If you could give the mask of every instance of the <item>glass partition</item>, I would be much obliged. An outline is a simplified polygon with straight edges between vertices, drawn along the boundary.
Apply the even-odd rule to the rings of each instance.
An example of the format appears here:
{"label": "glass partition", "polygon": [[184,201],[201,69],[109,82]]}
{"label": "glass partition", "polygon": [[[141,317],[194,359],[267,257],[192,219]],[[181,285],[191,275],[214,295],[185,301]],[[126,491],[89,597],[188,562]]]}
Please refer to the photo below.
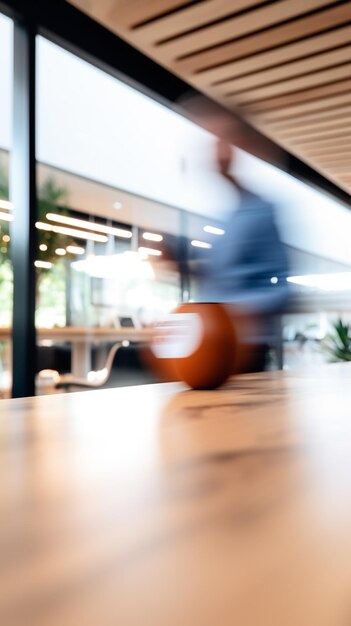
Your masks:
{"label": "glass partition", "polygon": [[[154,380],[144,366],[139,353],[151,326],[176,307],[182,298],[177,249],[182,222],[180,210],[160,201],[163,193],[156,189],[156,182],[162,187],[168,182],[161,177],[173,172],[174,162],[164,159],[164,169],[154,171],[158,164],[155,156],[147,157],[152,133],[158,136],[158,129],[135,127],[136,117],[129,123],[127,117],[138,113],[139,98],[148,110],[149,100],[124,85],[121,93],[121,83],[42,38],[37,39],[38,86],[38,122],[37,127],[38,165],[38,214],[36,226],[38,235],[36,320],[38,347],[37,393],[43,393],[147,382]],[[153,176],[155,180],[154,198],[146,197]],[[118,100],[123,96],[129,103],[129,109]],[[125,128],[128,124],[135,132],[128,135]],[[117,350],[113,364],[110,357]],[[117,143],[111,142],[111,134]]]}
{"label": "glass partition", "polygon": [[[147,329],[183,300],[199,300],[200,293],[199,267],[224,229],[222,223],[238,207],[238,194],[219,174],[213,162],[213,136],[179,115],[39,36],[37,50],[37,105],[38,213],[37,298],[36,321],[38,340],[38,392],[72,389],[71,379],[83,383],[78,388],[108,384],[113,385],[149,381],[137,354],[137,348],[147,336]],[[275,205],[277,222],[283,243],[291,249],[290,278],[320,272],[321,268],[314,260],[321,257],[324,272],[347,271],[350,266],[350,255],[347,240],[350,216],[337,202],[249,154],[237,150],[235,162],[239,181]],[[110,356],[118,347],[116,375],[109,379]],[[283,327],[279,347],[291,333],[284,326],[295,326],[290,317]],[[330,221],[338,231],[338,238],[330,238]],[[318,315],[327,309],[315,302],[313,311]],[[306,292],[299,298],[306,305]],[[267,277],[273,285],[277,276]]]}
{"label": "glass partition", "polygon": [[11,338],[13,294],[13,278],[11,258],[11,236],[12,206],[9,200],[9,169],[11,150],[12,120],[13,57],[13,22],[0,13],[0,84],[1,88],[0,109],[0,397],[9,397],[11,389],[11,367],[12,361]]}

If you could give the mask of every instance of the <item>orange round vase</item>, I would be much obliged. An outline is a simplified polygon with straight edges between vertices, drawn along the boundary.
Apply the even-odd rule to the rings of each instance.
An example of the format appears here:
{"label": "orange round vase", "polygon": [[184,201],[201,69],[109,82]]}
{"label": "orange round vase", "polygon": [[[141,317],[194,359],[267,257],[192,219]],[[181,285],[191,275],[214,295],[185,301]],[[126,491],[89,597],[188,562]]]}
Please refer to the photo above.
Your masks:
{"label": "orange round vase", "polygon": [[213,389],[221,385],[235,369],[235,363],[238,351],[238,343],[233,321],[224,306],[216,303],[187,303],[179,306],[170,316],[168,322],[156,331],[154,341],[151,350],[153,354],[154,364],[153,368],[165,379],[181,380],[194,389]]}

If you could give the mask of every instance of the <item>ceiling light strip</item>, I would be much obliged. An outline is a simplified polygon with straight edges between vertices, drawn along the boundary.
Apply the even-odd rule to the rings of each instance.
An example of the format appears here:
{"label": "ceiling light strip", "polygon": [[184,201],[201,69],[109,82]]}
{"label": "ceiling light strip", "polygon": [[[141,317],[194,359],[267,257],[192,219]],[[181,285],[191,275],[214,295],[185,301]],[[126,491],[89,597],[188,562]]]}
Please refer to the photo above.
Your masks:
{"label": "ceiling light strip", "polygon": [[203,227],[203,231],[208,233],[220,236],[225,234],[225,230],[224,230],[220,228],[209,225],[207,225]]}
{"label": "ceiling light strip", "polygon": [[143,255],[160,256],[162,255],[162,252],[159,250],[146,247],[139,247],[138,250],[139,253]]}
{"label": "ceiling light strip", "polygon": [[144,232],[142,236],[143,238],[144,239],[148,241],[160,242],[163,240],[163,236],[162,235],[150,232]]}
{"label": "ceiling light strip", "polygon": [[[71,236],[78,239],[89,240],[101,243],[105,243],[109,240],[105,235],[101,235],[93,233],[86,232],[71,228],[65,227],[61,227],[53,225],[43,222],[36,222],[36,228],[50,232],[54,232],[60,234]],[[0,216],[1,219],[1,213]]]}
{"label": "ceiling light strip", "polygon": [[9,201],[2,199],[0,199],[0,209],[3,210],[9,210],[9,211],[13,209],[13,203],[12,203]]}
{"label": "ceiling light strip", "polygon": [[13,221],[13,215],[7,213],[1,212],[0,213],[0,220],[8,221],[9,222]]}
{"label": "ceiling light strip", "polygon": [[128,238],[128,239],[132,237],[132,232],[129,230],[117,228],[84,220],[63,215],[56,214],[52,213],[48,213],[46,217],[48,220],[54,222],[93,231],[112,235],[123,238]]}
{"label": "ceiling light strip", "polygon": [[198,240],[192,240],[191,243],[192,246],[200,248],[208,249],[212,248],[212,245],[209,243]]}

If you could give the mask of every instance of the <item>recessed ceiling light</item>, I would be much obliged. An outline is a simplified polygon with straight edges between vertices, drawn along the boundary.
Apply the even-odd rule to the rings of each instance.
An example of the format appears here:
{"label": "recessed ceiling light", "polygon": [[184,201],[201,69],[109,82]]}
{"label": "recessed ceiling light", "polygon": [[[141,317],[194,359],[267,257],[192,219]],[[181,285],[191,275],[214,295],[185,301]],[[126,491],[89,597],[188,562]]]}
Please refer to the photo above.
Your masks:
{"label": "recessed ceiling light", "polygon": [[40,243],[39,248],[42,251],[46,251],[48,248],[49,247],[45,244],[41,244]]}
{"label": "recessed ceiling light", "polygon": [[149,241],[160,242],[163,240],[163,236],[159,234],[148,232],[144,232],[142,236],[143,238],[144,239]]}
{"label": "recessed ceiling light", "polygon": [[226,231],[220,228],[209,225],[207,225],[203,227],[203,230],[208,233],[210,233],[216,235],[224,235]]}
{"label": "recessed ceiling light", "polygon": [[9,222],[13,221],[13,215],[7,213],[1,212],[0,213],[0,220],[8,221]]}
{"label": "recessed ceiling light", "polygon": [[[36,222],[35,226],[40,230],[43,230],[56,233],[70,236],[76,239],[91,240],[96,242],[105,243],[108,241],[108,237],[106,235],[102,235],[83,231],[80,231],[76,229],[65,227],[56,226],[43,222]],[[1,219],[1,213],[0,216]]]}
{"label": "recessed ceiling light", "polygon": [[50,221],[55,222],[89,230],[102,233],[109,234],[119,237],[126,238],[131,238],[133,233],[129,230],[113,227],[89,221],[58,214],[48,213],[45,217]]}
{"label": "recessed ceiling light", "polygon": [[162,252],[159,250],[146,247],[139,247],[138,249],[139,253],[143,255],[160,256],[162,255]]}
{"label": "recessed ceiling light", "polygon": [[0,209],[5,210],[12,210],[13,206],[13,203],[9,202],[11,201],[3,200],[1,198],[0,203]]}
{"label": "recessed ceiling light", "polygon": [[212,248],[212,245],[209,243],[197,240],[192,240],[191,243],[192,246],[202,248],[208,249]]}
{"label": "recessed ceiling light", "polygon": [[62,256],[66,255],[66,250],[63,248],[57,248],[55,251],[55,252],[58,256]]}
{"label": "recessed ceiling light", "polygon": [[52,263],[50,262],[38,260],[37,259],[34,263],[35,267],[45,269],[49,269],[52,267]]}
{"label": "recessed ceiling light", "polygon": [[351,287],[351,272],[342,272],[338,273],[334,273],[312,275],[290,276],[286,280],[290,283],[325,291],[350,291]]}
{"label": "recessed ceiling light", "polygon": [[85,250],[83,247],[72,245],[70,245],[66,247],[67,252],[73,254],[80,255],[84,254]]}
{"label": "recessed ceiling light", "polygon": [[113,203],[113,208],[117,209],[121,209],[123,205],[122,204],[121,202],[117,201]]}

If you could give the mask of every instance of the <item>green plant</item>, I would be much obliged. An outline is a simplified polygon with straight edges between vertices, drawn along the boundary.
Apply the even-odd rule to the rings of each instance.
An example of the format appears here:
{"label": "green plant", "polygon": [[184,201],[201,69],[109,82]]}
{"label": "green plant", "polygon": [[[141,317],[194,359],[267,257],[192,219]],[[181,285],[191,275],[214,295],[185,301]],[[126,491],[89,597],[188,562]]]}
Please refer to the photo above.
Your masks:
{"label": "green plant", "polygon": [[[37,209],[37,220],[40,222],[46,222],[46,213],[57,213],[58,206],[60,206],[59,211],[60,215],[67,215],[67,211],[60,208],[67,203],[67,190],[57,185],[54,179],[50,177],[41,186],[38,194]],[[58,258],[55,252],[57,248],[66,248],[67,244],[72,243],[72,237],[68,237],[64,235],[50,231],[38,230],[38,245],[45,244],[46,248],[45,250],[38,249],[37,254],[37,259],[40,260],[53,263],[57,262]],[[46,274],[47,270],[40,268],[38,273],[38,277]],[[67,254],[70,259],[71,255]]]}
{"label": "green plant", "polygon": [[[66,249],[69,244],[75,243],[71,236],[64,235],[56,232],[37,229],[37,241],[36,260],[48,263],[48,267],[36,267],[36,296],[38,309],[50,308],[50,295],[60,301],[62,310],[62,299],[68,295],[65,293],[66,285],[65,273],[69,270],[67,261],[74,259],[74,255],[67,252],[64,258],[58,256],[56,252],[58,248]],[[11,256],[11,230],[9,221],[1,220],[0,227],[0,326],[11,325],[13,284],[13,278]],[[68,194],[65,188],[57,184],[54,178],[49,177],[41,184],[38,192],[37,209],[37,222],[47,222],[46,213],[58,213],[62,215],[68,215],[67,204]],[[7,170],[0,161],[0,199],[8,201],[9,195]]]}
{"label": "green plant", "polygon": [[351,325],[343,322],[341,318],[333,323],[333,332],[327,335],[323,343],[323,349],[329,354],[331,362],[347,361],[351,361]]}
{"label": "green plant", "polygon": [[[53,177],[48,177],[41,185],[38,192],[37,211],[37,222],[46,222],[46,214],[50,212],[56,213],[59,206],[59,211],[60,215],[68,215],[68,211],[62,207],[67,206],[68,193],[66,189],[58,185]],[[38,243],[38,248],[36,256],[38,260],[51,263],[55,263],[59,260],[56,253],[56,248],[66,248],[68,244],[76,243],[71,237],[50,231],[40,230],[37,231]],[[9,222],[3,221],[0,225],[0,265],[10,263],[10,226]],[[8,200],[9,195],[7,175],[0,162],[0,199]],[[39,280],[48,272],[45,268],[38,268],[37,275]],[[71,259],[75,257],[67,252],[66,259]]]}
{"label": "green plant", "polygon": [[[7,265],[10,263],[9,258],[9,247],[8,243],[9,231],[9,222],[3,220],[0,225],[0,269],[3,264]],[[7,176],[5,170],[0,162],[0,199],[7,200],[8,198],[8,185]],[[0,284],[2,281],[2,274],[0,270]]]}
{"label": "green plant", "polygon": [[5,171],[1,163],[0,164],[0,197],[3,198],[7,198],[8,194],[8,190],[7,177],[5,173]]}

